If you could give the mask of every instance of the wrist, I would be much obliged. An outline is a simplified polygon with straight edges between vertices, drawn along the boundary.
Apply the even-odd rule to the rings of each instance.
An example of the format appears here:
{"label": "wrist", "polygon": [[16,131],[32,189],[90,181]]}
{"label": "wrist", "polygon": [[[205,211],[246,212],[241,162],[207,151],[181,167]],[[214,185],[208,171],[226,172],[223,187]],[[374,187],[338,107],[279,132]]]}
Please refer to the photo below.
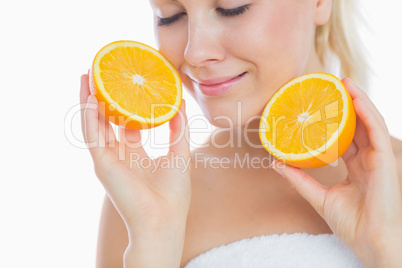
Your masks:
{"label": "wrist", "polygon": [[157,267],[176,268],[180,267],[180,264],[183,250],[185,234],[185,228],[177,228],[176,230],[172,230],[168,232],[156,232],[152,234],[148,233],[149,234],[139,233],[133,234],[129,232],[129,244],[124,254],[124,268],[152,268]]}
{"label": "wrist", "polygon": [[375,254],[377,256],[376,267],[383,268],[381,267],[391,268],[395,267],[396,268],[402,267],[402,256],[401,252],[402,246],[402,235],[393,234],[395,235],[389,239],[384,239],[382,244],[381,242],[381,247],[377,247]]}
{"label": "wrist", "polygon": [[378,265],[375,267],[384,268],[397,268],[402,267],[402,256],[401,251],[402,247],[402,243],[391,245],[389,246],[387,250],[383,250],[379,255],[378,253],[378,262],[377,260]]}

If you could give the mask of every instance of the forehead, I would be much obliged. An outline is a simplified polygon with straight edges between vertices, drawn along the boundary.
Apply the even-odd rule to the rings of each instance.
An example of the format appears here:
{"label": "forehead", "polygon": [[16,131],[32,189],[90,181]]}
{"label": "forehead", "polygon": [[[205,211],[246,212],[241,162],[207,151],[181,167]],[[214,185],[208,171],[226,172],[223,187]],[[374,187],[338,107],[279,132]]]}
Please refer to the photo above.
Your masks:
{"label": "forehead", "polygon": [[178,3],[178,0],[149,0],[150,5],[153,6],[161,6],[165,4],[174,3]]}
{"label": "forehead", "polygon": [[178,0],[148,0],[151,2],[149,3],[160,4],[172,2],[178,2]]}

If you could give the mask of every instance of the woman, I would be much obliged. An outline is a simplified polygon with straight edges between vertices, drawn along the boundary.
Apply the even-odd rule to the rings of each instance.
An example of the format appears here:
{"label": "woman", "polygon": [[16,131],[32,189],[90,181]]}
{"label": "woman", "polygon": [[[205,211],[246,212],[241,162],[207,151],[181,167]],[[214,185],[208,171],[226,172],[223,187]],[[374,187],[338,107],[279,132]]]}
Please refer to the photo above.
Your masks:
{"label": "woman", "polygon": [[[129,157],[124,161],[118,160],[118,148],[124,148],[126,153],[148,157],[142,147],[134,149],[125,145],[140,141],[140,132],[121,129],[119,146],[90,147],[96,174],[107,191],[100,226],[97,267],[139,267],[197,267],[197,259],[207,258],[207,254],[199,255],[219,246],[254,237],[269,241],[276,234],[282,234],[281,239],[298,238],[302,243],[321,236],[329,246],[331,237],[338,237],[365,267],[402,267],[402,213],[401,180],[402,142],[390,136],[382,116],[361,88],[346,77],[343,81],[352,98],[358,118],[355,139],[336,167],[327,166],[306,171],[275,162],[273,168],[241,167],[232,165],[228,168],[199,163],[211,159],[243,159],[249,155],[262,159],[270,156],[260,145],[258,134],[258,117],[270,98],[278,88],[293,78],[303,74],[315,72],[333,72],[327,51],[333,51],[340,61],[342,74],[364,84],[363,58],[355,41],[349,6],[354,1],[308,0],[225,0],[150,0],[155,16],[155,29],[158,48],[173,64],[179,72],[184,85],[199,104],[205,115],[218,129],[204,145],[190,153],[188,139],[178,139],[183,131],[189,136],[184,102],[178,114],[169,122],[171,144],[166,158],[180,157],[185,160],[191,158],[191,169],[179,164],[167,169],[159,168],[155,171],[129,164]],[[116,143],[113,131],[105,120],[97,115],[97,99],[88,93],[88,75],[82,75],[81,102],[87,102],[87,110],[82,114],[83,129],[87,142],[103,142],[107,145]],[[224,82],[238,76],[235,84],[210,85]],[[293,253],[289,252],[287,258],[291,262]],[[328,268],[330,263],[320,263]]]}

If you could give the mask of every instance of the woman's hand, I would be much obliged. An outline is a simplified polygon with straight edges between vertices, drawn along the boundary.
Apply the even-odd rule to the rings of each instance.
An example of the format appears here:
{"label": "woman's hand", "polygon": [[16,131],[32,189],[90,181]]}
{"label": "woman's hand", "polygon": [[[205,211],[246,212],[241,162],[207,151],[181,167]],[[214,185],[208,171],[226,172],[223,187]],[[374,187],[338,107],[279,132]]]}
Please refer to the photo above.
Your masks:
{"label": "woman's hand", "polygon": [[[142,255],[143,260],[135,259],[132,254],[125,259],[133,259],[139,267],[157,266],[156,260],[163,261],[164,267],[169,267],[169,260],[164,260],[162,255],[166,253],[166,258],[173,258],[172,267],[176,266],[180,263],[186,223],[191,197],[189,132],[185,110],[185,101],[175,117],[169,121],[170,131],[170,145],[168,155],[153,159],[149,158],[141,143],[141,135],[139,130],[119,129],[120,138],[118,142],[111,125],[98,113],[98,103],[96,97],[90,94],[88,82],[88,75],[82,75],[81,80],[81,91],[80,95],[81,103],[86,103],[86,107],[82,114],[82,128],[84,137],[92,157],[96,174],[126,225],[129,235],[131,251]],[[166,165],[161,168],[157,161],[163,161]]]}
{"label": "woman's hand", "polygon": [[384,119],[366,94],[347,77],[343,82],[351,95],[357,116],[356,129],[355,135],[352,143],[342,157],[347,167],[348,175],[342,182],[332,187],[327,187],[322,185],[299,168],[288,166],[276,161],[273,165],[275,170],[280,169],[287,180],[315,209],[327,223],[335,235],[341,239],[347,246],[353,250],[366,267],[402,267],[402,200],[397,170],[397,163],[391,147],[390,137]]}

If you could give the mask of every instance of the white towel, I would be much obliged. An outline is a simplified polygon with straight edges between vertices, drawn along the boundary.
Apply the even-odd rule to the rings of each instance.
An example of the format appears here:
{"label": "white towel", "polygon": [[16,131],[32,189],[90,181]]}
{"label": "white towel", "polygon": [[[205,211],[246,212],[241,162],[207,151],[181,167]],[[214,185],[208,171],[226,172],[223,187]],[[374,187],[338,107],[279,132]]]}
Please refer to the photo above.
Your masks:
{"label": "white towel", "polygon": [[264,267],[278,267],[283,268],[287,267],[298,268],[306,267],[307,268],[323,267],[328,268],[350,268],[363,267],[360,261],[352,251],[340,240],[334,234],[325,234],[313,235],[305,233],[293,233],[295,234],[267,235],[244,239],[214,248],[199,255],[188,262],[185,268],[241,268]]}

